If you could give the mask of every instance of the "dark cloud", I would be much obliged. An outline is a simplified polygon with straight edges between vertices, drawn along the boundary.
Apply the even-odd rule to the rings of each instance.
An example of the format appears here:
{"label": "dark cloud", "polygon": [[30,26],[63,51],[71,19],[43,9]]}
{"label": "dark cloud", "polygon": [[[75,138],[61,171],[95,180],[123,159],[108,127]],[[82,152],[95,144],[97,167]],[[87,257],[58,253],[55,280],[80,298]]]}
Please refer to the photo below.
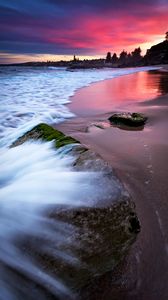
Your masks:
{"label": "dark cloud", "polygon": [[87,11],[89,10],[97,12],[102,12],[106,11],[110,9],[111,11],[122,10],[129,11],[133,11],[138,7],[146,7],[150,8],[152,6],[158,6],[162,4],[168,0],[139,0],[141,1],[133,0],[105,0],[107,1],[99,0],[46,0],[46,2],[55,5],[56,8],[58,6],[66,10],[73,11]]}

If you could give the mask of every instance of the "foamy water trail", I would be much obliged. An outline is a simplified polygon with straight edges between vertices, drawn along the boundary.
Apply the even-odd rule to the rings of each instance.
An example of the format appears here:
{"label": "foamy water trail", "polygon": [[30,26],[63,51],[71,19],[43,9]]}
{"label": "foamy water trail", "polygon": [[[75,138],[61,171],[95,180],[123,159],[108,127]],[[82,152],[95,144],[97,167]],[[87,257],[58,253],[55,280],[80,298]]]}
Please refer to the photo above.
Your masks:
{"label": "foamy water trail", "polygon": [[[26,296],[26,286],[29,285],[29,281],[35,282],[34,295],[38,295],[39,299],[46,299],[36,286],[40,286],[45,289],[54,296],[65,297],[67,294],[70,300],[73,296],[69,290],[60,279],[46,271],[34,260],[26,247],[22,245],[22,240],[37,239],[40,241],[38,246],[42,252],[48,253],[54,257],[70,264],[80,264],[77,257],[75,257],[68,252],[59,250],[58,245],[67,245],[69,236],[75,231],[74,227],[59,221],[51,219],[44,214],[47,208],[51,206],[56,208],[60,205],[73,207],[78,206],[92,205],[98,198],[99,192],[95,194],[95,187],[92,183],[98,174],[85,172],[74,172],[71,167],[75,158],[64,153],[68,151],[67,146],[59,152],[52,148],[52,143],[46,143],[38,142],[34,143],[26,143],[18,147],[5,150],[1,148],[0,157],[1,170],[0,179],[0,221],[0,271],[1,275],[0,286],[0,300],[21,299],[21,295]],[[32,291],[29,291],[29,295],[28,299],[34,299]],[[86,203],[86,194],[91,201]],[[22,281],[22,277],[26,278],[26,283]]]}
{"label": "foamy water trail", "polygon": [[1,67],[0,72],[0,146],[7,146],[25,132],[29,130],[34,126],[41,122],[44,122],[48,124],[57,123],[74,116],[73,113],[69,111],[65,104],[67,104],[70,100],[70,96],[72,96],[76,90],[95,82],[141,71],[154,69],[156,67],[127,68],[121,69],[81,70],[73,72],[69,72],[64,68],[47,68]]}

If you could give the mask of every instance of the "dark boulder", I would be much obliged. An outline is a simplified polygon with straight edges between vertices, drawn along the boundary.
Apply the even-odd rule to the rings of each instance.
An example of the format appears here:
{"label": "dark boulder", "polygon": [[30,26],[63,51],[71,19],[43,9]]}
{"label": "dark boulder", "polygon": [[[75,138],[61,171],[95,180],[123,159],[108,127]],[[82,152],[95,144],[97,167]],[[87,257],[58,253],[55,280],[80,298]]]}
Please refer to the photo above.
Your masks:
{"label": "dark boulder", "polygon": [[127,126],[136,127],[145,125],[146,121],[147,121],[147,117],[142,114],[138,113],[131,113],[127,112],[129,113],[116,113],[111,116],[110,116],[108,120],[109,120],[111,124],[118,125],[122,125],[122,124]]}

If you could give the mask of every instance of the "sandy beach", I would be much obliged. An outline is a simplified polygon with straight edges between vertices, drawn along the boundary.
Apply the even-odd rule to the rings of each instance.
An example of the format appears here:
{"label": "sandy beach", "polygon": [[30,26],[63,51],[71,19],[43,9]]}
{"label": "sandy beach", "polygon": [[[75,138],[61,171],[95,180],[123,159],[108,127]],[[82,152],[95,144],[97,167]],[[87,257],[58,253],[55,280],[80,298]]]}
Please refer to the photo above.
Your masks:
{"label": "sandy beach", "polygon": [[[167,198],[168,192],[167,178],[168,170],[167,158],[168,148],[168,121],[167,117],[168,111],[168,73],[159,71],[149,71],[120,77],[110,80],[103,81],[77,91],[71,102],[68,106],[73,113],[77,116],[69,120],[56,126],[56,128],[72,136],[88,147],[95,150],[106,160],[110,162],[129,191],[136,205],[136,209],[141,223],[141,231],[138,238],[121,269],[121,274],[107,274],[92,286],[84,290],[85,299],[96,299],[103,300],[108,299],[159,300],[167,300],[168,294],[167,280],[168,276],[168,216],[167,218],[168,204]],[[124,130],[110,125],[107,120],[112,113],[122,111],[141,112],[148,116],[148,122],[143,130]]]}

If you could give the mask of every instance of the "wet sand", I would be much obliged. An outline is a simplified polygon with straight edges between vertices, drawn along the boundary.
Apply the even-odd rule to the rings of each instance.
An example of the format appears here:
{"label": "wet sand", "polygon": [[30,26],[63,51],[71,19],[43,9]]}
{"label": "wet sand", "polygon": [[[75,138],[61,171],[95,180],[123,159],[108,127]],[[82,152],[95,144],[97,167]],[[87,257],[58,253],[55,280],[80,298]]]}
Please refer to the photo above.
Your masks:
{"label": "wet sand", "polygon": [[[108,274],[94,285],[84,291],[85,298],[89,299],[152,300],[168,300],[168,288],[167,283],[168,271],[168,162],[167,164],[168,144],[168,72],[143,72],[97,83],[78,91],[72,99],[72,103],[68,107],[78,116],[55,127],[67,134],[70,134],[92,149],[96,150],[101,156],[111,163],[126,186],[133,198],[136,204],[136,208],[141,224],[141,231],[136,242],[133,246],[125,263],[121,274]],[[118,111],[130,111],[141,112],[150,117],[144,129],[145,130],[134,131],[124,130],[110,126],[106,121],[112,112]],[[98,128],[92,124],[99,122],[105,124],[105,129]]]}

